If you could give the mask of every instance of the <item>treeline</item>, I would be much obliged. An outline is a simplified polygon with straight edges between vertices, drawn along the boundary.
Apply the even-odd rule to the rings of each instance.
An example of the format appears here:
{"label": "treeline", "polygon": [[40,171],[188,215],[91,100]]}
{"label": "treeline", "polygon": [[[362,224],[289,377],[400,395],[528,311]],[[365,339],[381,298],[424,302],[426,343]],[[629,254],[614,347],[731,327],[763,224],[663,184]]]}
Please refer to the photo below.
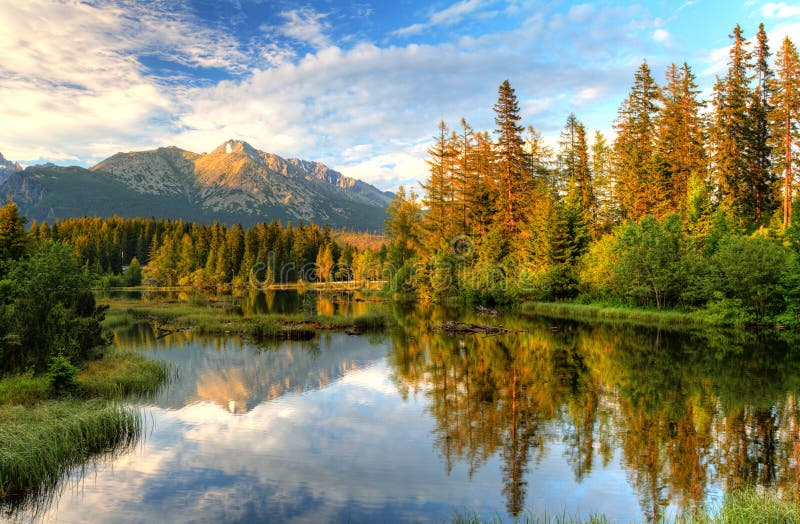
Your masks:
{"label": "treeline", "polygon": [[286,226],[279,222],[263,223],[244,230],[241,225],[229,226],[222,224],[205,225],[158,219],[128,219],[114,218],[78,218],[55,221],[53,225],[32,223],[29,233],[34,240],[48,240],[68,245],[83,262],[88,270],[96,275],[122,275],[105,279],[112,285],[137,285],[143,280],[149,284],[170,286],[187,285],[207,287],[223,284],[238,284],[309,281],[348,280],[356,277],[365,278],[378,273],[380,252],[373,249],[358,250],[349,243],[339,243],[334,238],[334,232],[327,226],[308,225]]}
{"label": "treeline", "polygon": [[800,64],[796,47],[788,37],[781,44],[774,63],[762,23],[753,42],[746,42],[740,26],[734,28],[726,76],[717,79],[711,100],[702,100],[690,65],[669,65],[663,85],[657,84],[646,61],[636,71],[630,93],[620,106],[611,144],[598,130],[592,136],[575,115],[569,115],[555,150],[549,148],[534,127],[522,127],[518,100],[508,80],[500,86],[495,110],[495,132],[476,131],[463,119],[454,131],[442,121],[428,156],[430,171],[420,203],[415,194],[401,190],[390,208],[388,261],[398,268],[397,283],[432,301],[449,294],[465,294],[479,300],[500,302],[516,298],[610,300],[658,308],[741,302],[744,308],[758,317],[798,310],[800,233],[793,217],[800,110]]}

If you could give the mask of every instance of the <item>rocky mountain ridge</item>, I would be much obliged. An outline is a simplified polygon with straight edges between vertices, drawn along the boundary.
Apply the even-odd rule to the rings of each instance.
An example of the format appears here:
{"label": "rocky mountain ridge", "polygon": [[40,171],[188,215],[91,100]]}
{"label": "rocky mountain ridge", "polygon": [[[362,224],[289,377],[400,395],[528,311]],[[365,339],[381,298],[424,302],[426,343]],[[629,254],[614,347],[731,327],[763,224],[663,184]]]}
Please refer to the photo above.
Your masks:
{"label": "rocky mountain ridge", "polygon": [[15,162],[5,159],[2,153],[0,151],[0,185],[6,180],[14,173],[23,170],[23,166],[17,162]]}
{"label": "rocky mountain ridge", "polygon": [[37,166],[13,174],[0,184],[0,192],[18,202],[23,212],[35,219],[59,218],[81,214],[100,216],[110,213],[122,216],[156,216],[208,222],[214,220],[247,224],[271,220],[329,223],[334,226],[365,230],[381,230],[392,195],[361,181],[347,177],[321,163],[292,158],[288,159],[258,150],[244,141],[228,140],[209,153],[199,154],[172,146],[146,151],[117,153],[87,170],[79,167]]}

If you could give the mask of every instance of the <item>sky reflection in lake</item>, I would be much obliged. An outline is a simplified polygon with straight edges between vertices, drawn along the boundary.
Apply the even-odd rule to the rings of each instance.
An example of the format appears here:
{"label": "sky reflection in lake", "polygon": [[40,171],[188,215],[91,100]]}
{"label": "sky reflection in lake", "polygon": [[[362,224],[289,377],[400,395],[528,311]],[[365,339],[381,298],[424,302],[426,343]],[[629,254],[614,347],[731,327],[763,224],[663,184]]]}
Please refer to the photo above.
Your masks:
{"label": "sky reflection in lake", "polygon": [[[506,519],[524,510],[585,516],[599,511],[614,521],[646,520],[693,510],[719,497],[724,488],[753,483],[791,489],[797,472],[795,456],[797,360],[781,344],[690,336],[622,328],[561,323],[558,331],[541,321],[505,318],[504,323],[527,327],[531,332],[507,337],[446,337],[431,330],[440,314],[427,312],[411,315],[386,334],[358,337],[329,333],[307,342],[278,342],[262,348],[235,338],[202,338],[186,332],[155,340],[148,327],[117,335],[116,344],[171,363],[179,376],[143,408],[153,428],[135,451],[90,469],[82,482],[67,484],[57,502],[43,511],[43,520],[108,522],[133,521],[440,522],[467,508]],[[754,348],[770,354],[755,359]]]}

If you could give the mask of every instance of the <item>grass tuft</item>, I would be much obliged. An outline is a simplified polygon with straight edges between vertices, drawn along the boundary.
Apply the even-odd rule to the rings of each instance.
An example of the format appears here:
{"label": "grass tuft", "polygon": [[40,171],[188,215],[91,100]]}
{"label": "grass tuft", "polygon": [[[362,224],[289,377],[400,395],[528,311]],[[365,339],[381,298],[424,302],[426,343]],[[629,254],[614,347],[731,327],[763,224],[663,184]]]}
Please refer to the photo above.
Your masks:
{"label": "grass tuft", "polygon": [[705,521],[715,524],[747,524],[751,523],[768,524],[783,524],[800,523],[800,510],[796,503],[783,500],[774,492],[758,493],[754,488],[747,488],[726,494],[718,513]]}
{"label": "grass tuft", "polygon": [[111,299],[108,315],[112,320],[103,325],[106,329],[119,328],[139,322],[151,322],[159,333],[164,334],[183,329],[191,329],[200,334],[213,335],[235,334],[252,337],[258,340],[276,339],[307,340],[314,337],[319,330],[346,330],[351,329],[364,332],[381,330],[391,322],[388,314],[370,313],[354,317],[341,315],[279,314],[244,316],[218,304],[209,303],[165,302],[149,303],[135,300]]}
{"label": "grass tuft", "polygon": [[90,362],[76,377],[79,391],[84,397],[102,397],[112,399],[132,394],[147,395],[156,392],[162,383],[167,380],[169,373],[167,366],[163,363],[148,359],[138,354],[132,353],[121,353]]}
{"label": "grass tuft", "polygon": [[21,406],[0,406],[0,502],[18,503],[44,489],[52,489],[69,470],[85,461],[94,454],[121,449],[134,443],[141,433],[142,423],[138,410],[123,407],[103,399],[96,399],[88,401],[64,400],[44,402],[32,409]]}

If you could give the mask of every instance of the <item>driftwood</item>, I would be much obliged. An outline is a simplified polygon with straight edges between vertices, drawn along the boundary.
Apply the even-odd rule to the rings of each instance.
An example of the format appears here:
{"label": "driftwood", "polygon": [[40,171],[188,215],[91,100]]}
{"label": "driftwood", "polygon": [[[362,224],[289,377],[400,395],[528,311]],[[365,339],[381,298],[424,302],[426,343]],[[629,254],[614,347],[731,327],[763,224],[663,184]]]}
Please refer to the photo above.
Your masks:
{"label": "driftwood", "polygon": [[499,326],[493,326],[469,323],[451,321],[447,321],[437,328],[437,329],[447,334],[501,334],[527,332],[527,330],[514,330]]}
{"label": "driftwood", "polygon": [[190,327],[180,327],[174,328],[170,327],[166,327],[153,323],[154,331],[157,339],[159,339],[174,333],[191,331],[193,329]]}

